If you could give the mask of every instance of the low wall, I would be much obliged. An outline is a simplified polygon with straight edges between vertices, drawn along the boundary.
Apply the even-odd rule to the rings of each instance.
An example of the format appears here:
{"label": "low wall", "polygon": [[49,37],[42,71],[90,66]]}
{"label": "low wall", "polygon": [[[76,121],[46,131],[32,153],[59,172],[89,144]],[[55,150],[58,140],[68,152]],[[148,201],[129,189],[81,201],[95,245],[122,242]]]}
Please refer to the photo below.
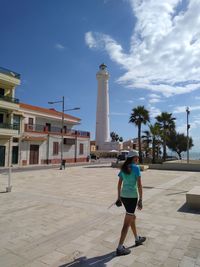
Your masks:
{"label": "low wall", "polygon": [[[112,162],[111,165],[112,168],[116,168],[120,169],[123,163],[124,162],[117,162],[119,163],[115,162]],[[148,169],[150,167],[147,165],[139,165],[141,171],[144,171]]]}
{"label": "low wall", "polygon": [[149,164],[149,169],[164,170],[169,170],[186,171],[192,171],[199,172],[200,170],[200,164],[192,164],[188,163],[190,164],[184,163],[166,163],[166,162],[163,164]]}

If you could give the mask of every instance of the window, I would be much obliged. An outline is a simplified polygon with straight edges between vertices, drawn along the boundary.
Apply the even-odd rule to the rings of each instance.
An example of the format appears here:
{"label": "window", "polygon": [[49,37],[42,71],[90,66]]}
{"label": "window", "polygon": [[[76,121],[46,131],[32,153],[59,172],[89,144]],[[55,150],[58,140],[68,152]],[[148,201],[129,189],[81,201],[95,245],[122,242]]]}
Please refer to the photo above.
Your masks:
{"label": "window", "polygon": [[75,143],[75,139],[69,138],[64,138],[63,143],[66,145],[74,145]]}
{"label": "window", "polygon": [[33,125],[33,118],[28,118],[28,123],[29,125]]}
{"label": "window", "polygon": [[13,123],[14,129],[19,130],[20,128],[20,116],[15,114],[13,116]]}
{"label": "window", "polygon": [[53,142],[53,155],[58,155],[59,151],[59,143],[57,142]]}
{"label": "window", "polygon": [[79,154],[82,155],[84,154],[84,144],[80,143],[79,150]]}
{"label": "window", "polygon": [[0,114],[0,123],[3,123],[4,121],[4,115],[2,114]]}
{"label": "window", "polygon": [[0,88],[0,96],[4,96],[5,94],[5,90],[2,88]]}
{"label": "window", "polygon": [[51,124],[50,123],[46,123],[46,129],[47,131],[51,131]]}
{"label": "window", "polygon": [[29,130],[33,130],[33,118],[28,118],[28,128]]}

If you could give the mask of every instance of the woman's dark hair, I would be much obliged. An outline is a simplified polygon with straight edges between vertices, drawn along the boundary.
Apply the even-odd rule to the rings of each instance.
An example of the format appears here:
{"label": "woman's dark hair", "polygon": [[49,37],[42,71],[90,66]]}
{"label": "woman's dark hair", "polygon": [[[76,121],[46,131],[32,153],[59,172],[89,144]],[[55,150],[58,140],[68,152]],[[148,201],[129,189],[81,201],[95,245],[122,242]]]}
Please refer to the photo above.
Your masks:
{"label": "woman's dark hair", "polygon": [[133,158],[131,157],[129,158],[126,159],[126,160],[123,164],[121,168],[121,171],[127,174],[130,174],[131,172],[131,165]]}

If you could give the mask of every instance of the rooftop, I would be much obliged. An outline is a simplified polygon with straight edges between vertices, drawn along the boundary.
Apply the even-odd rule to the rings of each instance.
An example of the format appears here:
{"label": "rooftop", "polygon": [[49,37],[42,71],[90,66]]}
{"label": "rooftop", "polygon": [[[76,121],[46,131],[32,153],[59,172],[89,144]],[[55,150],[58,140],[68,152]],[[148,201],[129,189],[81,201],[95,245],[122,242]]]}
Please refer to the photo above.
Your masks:
{"label": "rooftop", "polygon": [[[20,103],[20,108],[26,109],[26,110],[39,112],[50,115],[59,117],[60,119],[62,116],[62,112],[60,112],[54,109],[50,108],[51,109],[35,106],[28,104],[24,103]],[[74,116],[68,115],[70,114],[65,114],[64,117],[66,119],[74,120],[78,122],[82,121],[81,120],[80,118]]]}
{"label": "rooftop", "polygon": [[11,70],[1,67],[0,68],[0,73],[2,73],[11,77],[13,77],[19,79],[20,79],[20,74]]}

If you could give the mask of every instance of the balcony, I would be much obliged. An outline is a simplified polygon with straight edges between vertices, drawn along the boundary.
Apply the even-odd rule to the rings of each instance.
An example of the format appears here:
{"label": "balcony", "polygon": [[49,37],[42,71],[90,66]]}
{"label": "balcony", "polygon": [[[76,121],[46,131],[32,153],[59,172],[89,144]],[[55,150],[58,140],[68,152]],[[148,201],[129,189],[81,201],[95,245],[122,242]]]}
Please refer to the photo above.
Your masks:
{"label": "balcony", "polygon": [[17,73],[8,69],[1,67],[0,68],[0,73],[2,73],[11,77],[15,77],[14,78],[20,79],[20,74]]}
{"label": "balcony", "polygon": [[[62,131],[61,127],[57,127],[53,126],[49,127],[44,125],[34,124],[33,125],[29,124],[25,124],[25,132],[37,132],[46,134],[50,133],[53,134],[57,134],[61,135]],[[90,138],[90,132],[77,130],[70,130],[64,129],[64,136],[82,137],[89,138]]]}
{"label": "balcony", "polygon": [[0,123],[0,135],[3,136],[9,136],[18,135],[19,133],[19,125],[16,124],[12,125],[14,124]]}
{"label": "balcony", "polygon": [[19,99],[10,97],[9,96],[1,95],[0,96],[0,100],[6,101],[9,102],[17,104],[19,104]]}

